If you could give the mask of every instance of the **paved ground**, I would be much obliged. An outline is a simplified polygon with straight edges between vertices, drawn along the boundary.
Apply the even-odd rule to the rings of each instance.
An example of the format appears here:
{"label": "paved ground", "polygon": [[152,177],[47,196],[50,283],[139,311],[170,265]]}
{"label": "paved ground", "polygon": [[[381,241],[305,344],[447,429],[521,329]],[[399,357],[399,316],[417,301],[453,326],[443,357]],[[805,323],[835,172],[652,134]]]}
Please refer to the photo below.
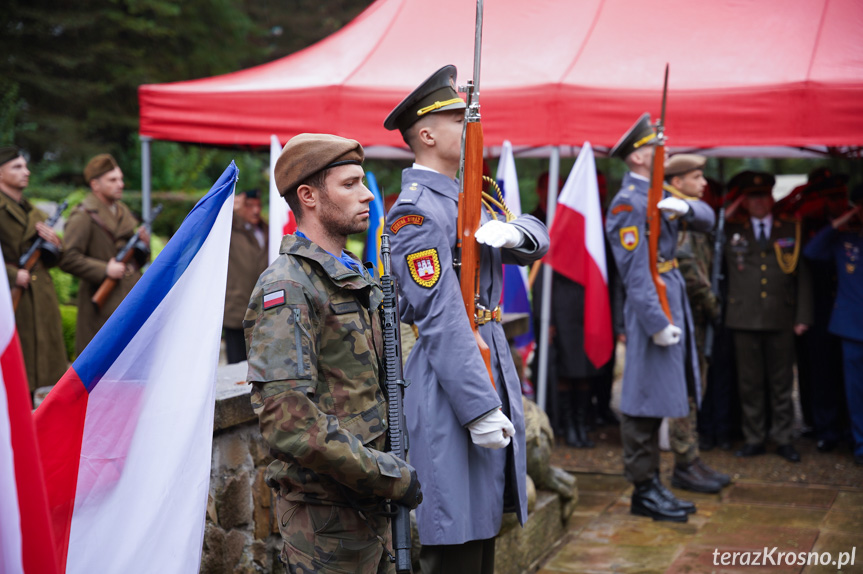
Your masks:
{"label": "paved ground", "polygon": [[[863,468],[853,465],[849,448],[843,447],[834,453],[818,454],[812,440],[801,438],[795,441],[804,459],[800,464],[789,463],[774,454],[748,459],[736,459],[731,451],[713,450],[702,455],[711,466],[733,474],[733,484],[716,495],[702,495],[673,490],[678,496],[695,501],[699,511],[685,524],[658,522],[629,514],[630,486],[622,476],[618,429],[610,426],[593,434],[598,440],[597,449],[579,450],[557,446],[552,463],[577,474],[580,498],[566,538],[539,570],[539,574],[574,573],[784,573],[838,572],[838,565],[788,565],[776,558],[779,552],[831,552],[830,561],[840,559],[840,552],[854,552],[855,563],[842,566],[841,572],[863,572]],[[671,453],[662,453],[663,480],[668,486],[673,459]],[[721,565],[722,553],[739,552],[737,567]],[[751,564],[763,550],[777,548],[768,558],[759,557],[760,567]],[[748,558],[750,566],[739,565]]]}

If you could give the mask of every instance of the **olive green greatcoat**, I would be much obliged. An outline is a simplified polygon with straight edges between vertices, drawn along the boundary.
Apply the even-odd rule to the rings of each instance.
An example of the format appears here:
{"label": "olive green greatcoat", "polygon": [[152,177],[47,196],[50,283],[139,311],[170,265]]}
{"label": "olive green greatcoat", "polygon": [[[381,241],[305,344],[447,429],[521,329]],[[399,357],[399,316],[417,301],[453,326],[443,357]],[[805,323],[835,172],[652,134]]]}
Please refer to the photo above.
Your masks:
{"label": "olive green greatcoat", "polygon": [[[43,386],[54,385],[65,372],[68,366],[58,302],[53,282],[41,258],[31,271],[30,286],[23,292],[15,313],[16,326],[23,353],[30,390]],[[19,259],[38,237],[35,227],[36,222],[45,220],[46,216],[25,199],[19,204],[0,191],[0,243],[10,287],[15,285]]]}
{"label": "olive green greatcoat", "polygon": [[[91,193],[82,202],[70,215],[65,228],[64,241],[66,251],[60,265],[63,270],[79,278],[78,304],[78,315],[76,331],[76,356],[83,350],[141,277],[140,269],[121,278],[101,309],[97,310],[91,299],[105,278],[107,264],[135,233],[138,223],[128,207],[120,201],[116,202],[116,214],[104,203]],[[94,216],[103,224],[97,223]]]}
{"label": "olive green greatcoat", "polygon": [[264,246],[260,246],[256,237],[254,226],[235,213],[233,217],[231,234],[224,313],[223,326],[229,329],[242,329],[244,316],[248,307],[250,297],[258,278],[268,266],[268,240],[266,223],[262,222],[258,225],[264,235]]}

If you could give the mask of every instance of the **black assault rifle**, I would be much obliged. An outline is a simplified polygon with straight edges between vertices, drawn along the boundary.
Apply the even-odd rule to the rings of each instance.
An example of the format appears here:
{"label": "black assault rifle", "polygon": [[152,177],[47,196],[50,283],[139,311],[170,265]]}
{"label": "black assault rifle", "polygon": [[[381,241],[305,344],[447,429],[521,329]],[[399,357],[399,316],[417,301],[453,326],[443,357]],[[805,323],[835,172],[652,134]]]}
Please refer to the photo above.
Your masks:
{"label": "black assault rifle", "polygon": [[[50,256],[54,263],[59,256],[59,249],[54,245],[40,237],[37,237],[28,250],[19,258],[18,265],[20,269],[25,269],[30,272],[45,252]],[[68,205],[68,200],[64,200],[50,219],[45,222],[47,226],[53,228]],[[23,288],[14,285],[11,292],[13,303],[13,310],[17,308],[18,304],[23,293]]]}
{"label": "black assault rifle", "polygon": [[[380,281],[384,297],[381,309],[381,316],[384,352],[384,381],[388,404],[388,438],[391,453],[405,461],[409,445],[403,409],[403,399],[404,389],[408,384],[403,378],[401,341],[399,319],[397,283],[391,272],[389,235],[383,234],[381,240],[381,260],[383,270]],[[402,505],[395,505],[395,513],[392,519],[393,543],[395,566],[398,573],[411,573],[411,532],[409,508]]]}

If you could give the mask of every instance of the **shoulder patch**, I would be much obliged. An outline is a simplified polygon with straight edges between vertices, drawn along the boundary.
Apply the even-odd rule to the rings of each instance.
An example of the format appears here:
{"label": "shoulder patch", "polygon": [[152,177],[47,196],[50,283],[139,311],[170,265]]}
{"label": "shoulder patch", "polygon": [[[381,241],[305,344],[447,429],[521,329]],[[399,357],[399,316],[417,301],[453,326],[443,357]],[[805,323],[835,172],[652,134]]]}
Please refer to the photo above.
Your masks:
{"label": "shoulder patch", "polygon": [[626,249],[630,251],[634,250],[637,246],[639,241],[639,235],[637,226],[629,226],[620,229],[620,237],[621,245]]}
{"label": "shoulder patch", "polygon": [[407,225],[414,225],[421,226],[424,220],[424,216],[412,214],[400,217],[393,222],[390,227],[393,234],[397,234],[399,230],[403,227]]}
{"label": "shoulder patch", "polygon": [[265,293],[263,300],[263,309],[266,310],[285,304],[285,293],[284,289],[280,289],[269,293]]}
{"label": "shoulder patch", "polygon": [[441,268],[438,253],[436,248],[432,248],[407,255],[406,258],[411,276],[416,283],[422,287],[426,288],[430,288],[434,286],[440,278]]}
{"label": "shoulder patch", "polygon": [[623,212],[633,212],[633,206],[628,204],[619,204],[614,206],[611,211],[612,215],[616,215]]}

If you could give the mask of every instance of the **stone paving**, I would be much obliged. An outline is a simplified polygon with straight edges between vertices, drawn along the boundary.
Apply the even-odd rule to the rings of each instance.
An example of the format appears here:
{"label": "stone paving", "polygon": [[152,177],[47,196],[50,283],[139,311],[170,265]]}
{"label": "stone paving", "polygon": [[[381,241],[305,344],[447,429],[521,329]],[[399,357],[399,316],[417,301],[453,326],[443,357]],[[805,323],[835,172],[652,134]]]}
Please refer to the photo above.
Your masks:
{"label": "stone paving", "polygon": [[[577,473],[580,500],[568,525],[568,533],[537,574],[580,573],[759,573],[815,573],[839,571],[837,565],[787,565],[779,553],[795,553],[794,561],[799,560],[799,553],[818,552],[820,559],[826,559],[825,552],[832,553],[831,560],[840,560],[840,553],[847,552],[844,559],[850,561],[852,551],[855,561],[842,567],[841,572],[863,572],[863,488],[806,484],[778,484],[738,478],[718,495],[696,494],[672,489],[677,496],[695,501],[699,509],[686,524],[658,522],[629,514],[630,486],[620,474]],[[735,567],[729,564],[735,552],[739,553]],[[722,555],[727,552],[727,565],[721,565]],[[762,556],[766,546],[770,556]],[[753,565],[757,557],[760,565]]]}

